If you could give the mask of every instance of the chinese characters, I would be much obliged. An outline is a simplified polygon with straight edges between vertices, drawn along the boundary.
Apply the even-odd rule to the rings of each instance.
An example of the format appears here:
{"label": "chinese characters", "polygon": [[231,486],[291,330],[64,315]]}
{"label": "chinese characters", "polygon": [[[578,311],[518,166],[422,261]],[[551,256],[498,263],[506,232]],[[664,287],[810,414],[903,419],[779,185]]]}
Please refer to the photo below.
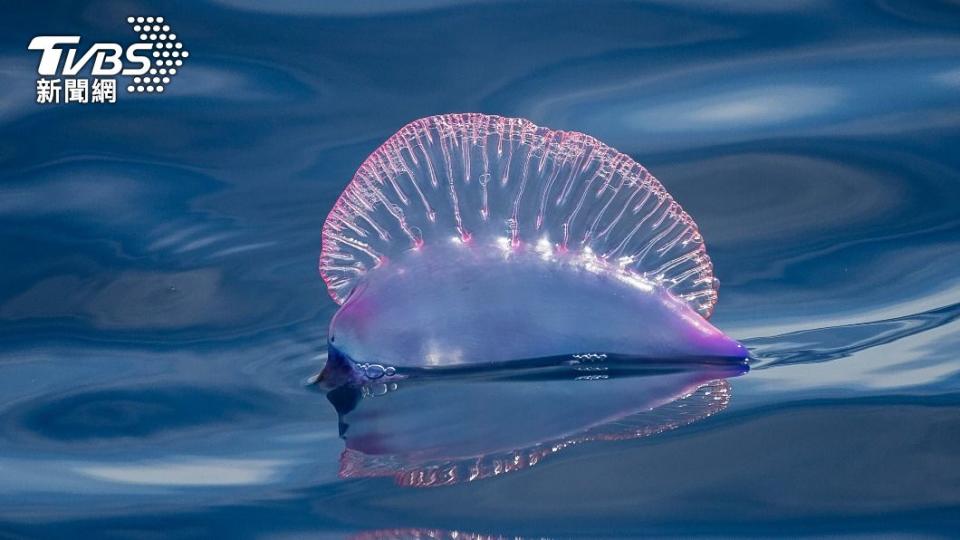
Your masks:
{"label": "chinese characters", "polygon": [[77,103],[85,104],[90,103],[116,103],[116,79],[95,79],[76,78],[54,79],[42,78],[37,80],[36,89],[36,103],[42,104]]}

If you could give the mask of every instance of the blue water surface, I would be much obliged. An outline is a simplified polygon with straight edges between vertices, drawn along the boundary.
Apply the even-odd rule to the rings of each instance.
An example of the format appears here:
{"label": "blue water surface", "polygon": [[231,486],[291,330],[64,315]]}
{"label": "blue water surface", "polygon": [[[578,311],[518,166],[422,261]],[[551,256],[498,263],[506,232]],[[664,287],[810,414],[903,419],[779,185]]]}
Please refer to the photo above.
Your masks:
{"label": "blue water surface", "polygon": [[[946,0],[554,2],[224,0],[157,2],[105,0],[8,4],[0,24],[0,537],[399,538],[709,536],[956,536],[960,530],[960,45],[960,6]],[[434,437],[485,432],[510,442],[557,418],[552,410],[591,412],[592,397],[643,401],[662,373],[584,379],[577,373],[518,381],[437,381],[430,387],[378,387],[332,399],[306,382],[324,366],[327,324],[335,309],[316,270],[322,221],[363,158],[407,121],[434,114],[470,111],[524,117],[544,126],[587,132],[644,163],[700,224],[722,285],[713,323],[748,345],[754,358],[750,372],[722,382],[723,403],[681,422],[676,411],[600,429],[531,465],[509,471],[508,455],[496,474],[443,487],[409,487],[390,475],[360,474],[396,464],[349,461],[340,432],[348,425],[402,433],[409,443],[443,453]],[[36,105],[37,54],[26,47],[33,35],[82,35],[84,41],[136,41],[124,19],[138,15],[164,15],[191,54],[163,95],[121,94],[114,105]],[[482,415],[484,402],[504,408],[497,418]]]}

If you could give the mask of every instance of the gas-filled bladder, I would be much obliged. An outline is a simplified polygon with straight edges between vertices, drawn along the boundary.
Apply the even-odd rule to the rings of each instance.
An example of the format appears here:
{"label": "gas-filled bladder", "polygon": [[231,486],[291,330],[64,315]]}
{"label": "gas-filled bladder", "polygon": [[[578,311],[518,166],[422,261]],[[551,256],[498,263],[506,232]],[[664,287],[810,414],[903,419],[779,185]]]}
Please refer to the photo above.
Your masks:
{"label": "gas-filled bladder", "polygon": [[402,128],[366,159],[337,201],[324,224],[320,271],[334,300],[341,304],[329,327],[330,368],[361,378],[393,377],[425,370],[480,369],[510,363],[560,361],[573,355],[600,354],[643,361],[669,359],[743,363],[748,351],[708,322],[717,299],[718,282],[698,227],[655,177],[633,159],[584,134],[538,127],[527,120],[475,114],[451,114],[420,119]]}
{"label": "gas-filled bladder", "polygon": [[422,487],[476,480],[528,468],[571,446],[594,441],[641,438],[702,419],[724,408],[730,398],[726,378],[746,371],[747,350],[707,321],[717,300],[718,282],[697,225],[646,169],[627,156],[584,134],[540,128],[527,120],[475,114],[451,114],[420,119],[404,127],[367,158],[335,204],[324,225],[320,271],[339,309],[330,323],[328,361],[319,377],[340,417],[340,433],[346,444],[339,473],[344,477],[392,476],[398,484]]}

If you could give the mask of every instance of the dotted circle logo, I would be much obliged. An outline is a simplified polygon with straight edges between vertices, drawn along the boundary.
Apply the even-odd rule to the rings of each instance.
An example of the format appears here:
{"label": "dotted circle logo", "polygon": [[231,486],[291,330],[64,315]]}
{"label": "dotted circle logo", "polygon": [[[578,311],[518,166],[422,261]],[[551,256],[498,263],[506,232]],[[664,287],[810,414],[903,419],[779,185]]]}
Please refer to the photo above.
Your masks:
{"label": "dotted circle logo", "polygon": [[145,16],[129,16],[126,21],[138,35],[141,41],[152,44],[153,48],[152,53],[153,63],[147,73],[132,78],[132,82],[127,87],[127,91],[133,93],[162,93],[189,55],[183,44],[162,17]]}

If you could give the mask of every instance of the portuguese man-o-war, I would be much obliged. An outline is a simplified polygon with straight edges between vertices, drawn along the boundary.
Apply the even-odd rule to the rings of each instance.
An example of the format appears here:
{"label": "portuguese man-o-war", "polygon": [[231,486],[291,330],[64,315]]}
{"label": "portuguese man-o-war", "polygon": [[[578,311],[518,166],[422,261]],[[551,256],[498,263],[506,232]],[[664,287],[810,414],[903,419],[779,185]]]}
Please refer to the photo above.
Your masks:
{"label": "portuguese man-o-war", "polygon": [[542,128],[527,120],[477,114],[449,114],[419,119],[402,128],[367,158],[339,198],[324,223],[319,268],[331,296],[340,306],[329,327],[329,359],[324,374],[372,379],[434,371],[474,370],[519,365],[556,363],[602,355],[608,362],[683,361],[744,363],[748,351],[708,322],[717,300],[718,282],[697,225],[649,172],[630,157],[583,133]]}

